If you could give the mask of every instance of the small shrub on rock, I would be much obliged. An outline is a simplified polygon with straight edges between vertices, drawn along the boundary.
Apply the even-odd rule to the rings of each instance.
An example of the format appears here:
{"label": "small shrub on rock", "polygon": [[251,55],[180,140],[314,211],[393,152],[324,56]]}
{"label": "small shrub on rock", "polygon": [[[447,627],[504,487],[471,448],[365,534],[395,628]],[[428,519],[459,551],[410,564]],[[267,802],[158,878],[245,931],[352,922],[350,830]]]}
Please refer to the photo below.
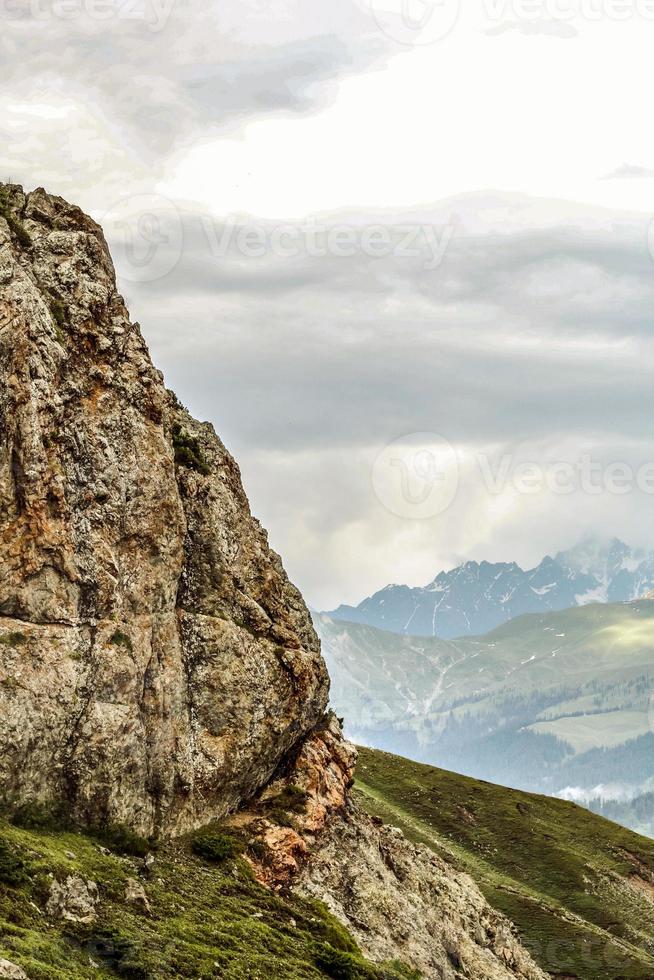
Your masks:
{"label": "small shrub on rock", "polygon": [[30,248],[32,244],[31,237],[22,223],[15,217],[10,208],[5,191],[0,191],[0,215],[6,220],[11,232],[23,248]]}
{"label": "small shrub on rock", "polygon": [[175,424],[172,433],[173,447],[175,451],[175,461],[177,465],[192,469],[204,475],[210,474],[210,468],[203,456],[199,440],[188,433],[179,424]]}
{"label": "small shrub on rock", "polygon": [[326,944],[316,957],[316,965],[328,976],[337,980],[358,980],[360,974],[356,960],[351,954],[337,950]]}
{"label": "small shrub on rock", "polygon": [[0,837],[0,882],[9,885],[17,885],[23,882],[26,877],[25,864],[16,852],[15,847],[8,841],[4,838]]}
{"label": "small shrub on rock", "polygon": [[17,647],[23,644],[27,641],[27,637],[23,633],[16,631],[12,632],[6,633],[0,637],[0,645],[10,647]]}
{"label": "small shrub on rock", "polygon": [[300,813],[305,812],[308,795],[304,790],[297,786],[293,785],[288,785],[274,800],[275,805],[287,811],[295,813]]}
{"label": "small shrub on rock", "polygon": [[195,854],[207,861],[218,864],[237,856],[243,851],[243,844],[235,838],[228,835],[219,833],[205,832],[195,837],[192,843],[192,849]]}
{"label": "small shrub on rock", "polygon": [[135,857],[145,857],[152,849],[152,842],[138,835],[128,827],[121,824],[111,824],[93,830],[93,836],[105,844],[107,848],[118,853]]}
{"label": "small shrub on rock", "polygon": [[123,632],[116,630],[109,641],[112,645],[121,647],[127,650],[131,653],[133,649],[132,641],[128,635]]}

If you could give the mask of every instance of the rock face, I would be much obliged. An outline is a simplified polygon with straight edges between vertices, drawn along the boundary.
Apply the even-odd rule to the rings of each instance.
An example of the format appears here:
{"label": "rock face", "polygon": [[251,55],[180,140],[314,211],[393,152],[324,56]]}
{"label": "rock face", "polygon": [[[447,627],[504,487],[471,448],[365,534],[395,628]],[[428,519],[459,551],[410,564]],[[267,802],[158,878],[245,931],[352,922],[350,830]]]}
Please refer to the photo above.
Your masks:
{"label": "rock face", "polygon": [[[325,715],[329,681],[308,611],[248,507],[237,467],[210,426],[196,422],[164,387],[162,376],[153,368],[138,325],[129,322],[101,229],[78,209],[40,189],[26,196],[18,186],[0,186],[0,803],[11,808],[28,802],[62,806],[71,817],[88,824],[123,823],[144,834],[177,834],[225,816],[257,844],[251,861],[260,880],[273,888],[294,887],[326,901],[375,960],[402,957],[429,977],[491,980],[544,977],[515,940],[507,921],[490,909],[471,881],[357,811],[349,797],[356,758],[333,715]],[[98,894],[94,883],[71,877],[51,885],[51,914],[91,922]],[[125,899],[147,908],[147,895],[137,880],[129,881]],[[24,977],[11,963],[0,962],[0,974]]]}
{"label": "rock face", "polygon": [[237,466],[209,425],[195,422],[167,390],[116,288],[113,267],[101,229],[81,211],[39,189],[26,196],[17,186],[4,186],[0,203],[0,745],[0,796],[3,802],[63,802],[71,814],[87,822],[125,822],[142,833],[179,832],[222,815],[265,784],[286,753],[313,728],[326,707],[329,682],[306,608],[249,510]]}
{"label": "rock face", "polygon": [[357,754],[353,746],[344,740],[339,721],[331,712],[285,761],[281,769],[258,796],[226,821],[226,825],[258,842],[259,857],[250,857],[256,877],[264,884],[274,888],[293,886],[299,874],[321,843],[332,823],[344,813],[348,805],[349,791],[353,783]]}
{"label": "rock face", "polygon": [[27,974],[20,967],[5,959],[0,958],[0,978],[9,978],[9,980],[28,980]]}

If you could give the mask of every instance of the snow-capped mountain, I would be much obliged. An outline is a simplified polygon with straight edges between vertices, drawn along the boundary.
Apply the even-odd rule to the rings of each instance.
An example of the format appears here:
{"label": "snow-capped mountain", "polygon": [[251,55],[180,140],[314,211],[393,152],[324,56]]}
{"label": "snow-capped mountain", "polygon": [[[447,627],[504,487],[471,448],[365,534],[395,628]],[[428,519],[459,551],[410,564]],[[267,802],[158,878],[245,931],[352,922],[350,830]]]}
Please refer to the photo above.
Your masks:
{"label": "snow-capped mountain", "polygon": [[616,538],[607,543],[589,537],[570,550],[558,553],[554,558],[547,556],[535,567],[525,570],[515,563],[495,563],[470,561],[450,571],[442,571],[425,587],[412,588],[404,585],[389,585],[355,607],[344,605],[329,613],[332,618],[367,624],[388,631],[416,636],[437,636],[445,638],[484,633],[519,615],[532,612],[556,611],[593,602],[624,602],[639,598],[654,588],[654,554],[631,548]]}

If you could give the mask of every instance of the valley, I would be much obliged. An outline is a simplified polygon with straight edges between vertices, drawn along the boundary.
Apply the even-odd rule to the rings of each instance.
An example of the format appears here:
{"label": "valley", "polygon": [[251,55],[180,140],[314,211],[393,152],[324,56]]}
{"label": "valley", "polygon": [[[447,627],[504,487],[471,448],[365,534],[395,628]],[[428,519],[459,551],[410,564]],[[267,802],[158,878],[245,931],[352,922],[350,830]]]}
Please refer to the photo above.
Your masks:
{"label": "valley", "polygon": [[[654,601],[644,600],[629,603],[589,605],[556,612],[519,617],[483,636],[446,639],[402,636],[359,624],[339,622],[323,616],[315,619],[332,679],[332,702],[336,711],[347,718],[347,734],[359,742],[476,777],[537,792],[558,793],[591,805],[594,800],[636,798],[649,790],[654,773],[654,735],[652,731],[652,697],[654,690]],[[649,823],[641,818],[627,822],[646,833]]]}

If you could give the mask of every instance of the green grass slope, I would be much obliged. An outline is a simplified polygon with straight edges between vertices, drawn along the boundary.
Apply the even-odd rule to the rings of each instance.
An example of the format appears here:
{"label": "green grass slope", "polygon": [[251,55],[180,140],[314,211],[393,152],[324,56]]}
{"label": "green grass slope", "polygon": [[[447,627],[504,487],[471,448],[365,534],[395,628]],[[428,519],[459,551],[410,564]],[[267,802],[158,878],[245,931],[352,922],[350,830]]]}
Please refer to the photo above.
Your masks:
{"label": "green grass slope", "polygon": [[[332,673],[338,709],[344,711],[352,724],[385,721],[387,717],[434,718],[446,712],[462,713],[473,709],[478,713],[493,711],[497,702],[510,697],[528,699],[551,691],[551,703],[540,707],[532,721],[545,723],[580,713],[629,711],[647,717],[649,687],[641,682],[631,691],[628,684],[654,675],[654,601],[642,600],[623,604],[594,604],[556,612],[523,615],[482,636],[446,641],[436,638],[398,636],[370,627],[315,617]],[[632,736],[643,733],[632,717],[627,726]]]}
{"label": "green grass slope", "polygon": [[515,921],[525,945],[542,967],[554,977],[583,980],[652,980],[654,976],[654,842],[565,801],[508,789],[416,763],[365,747],[361,751],[357,774],[357,796],[366,810],[401,828],[412,840],[421,842],[472,875],[491,904]]}
{"label": "green grass slope", "polygon": [[[159,846],[152,868],[147,873],[141,859],[104,848],[97,840],[78,833],[20,827],[0,822],[0,956],[22,967],[31,980],[75,980],[124,977],[139,980],[166,978],[222,978],[232,980],[320,980],[330,976],[360,980],[395,980],[416,975],[397,966],[376,967],[364,960],[351,937],[321,904],[271,892],[254,882],[248,863],[228,846],[201,847],[189,840]],[[86,924],[61,920],[47,910],[52,877],[63,883],[71,875],[97,882],[99,897],[96,921]],[[127,878],[139,879],[145,889],[150,909],[126,901]]]}

